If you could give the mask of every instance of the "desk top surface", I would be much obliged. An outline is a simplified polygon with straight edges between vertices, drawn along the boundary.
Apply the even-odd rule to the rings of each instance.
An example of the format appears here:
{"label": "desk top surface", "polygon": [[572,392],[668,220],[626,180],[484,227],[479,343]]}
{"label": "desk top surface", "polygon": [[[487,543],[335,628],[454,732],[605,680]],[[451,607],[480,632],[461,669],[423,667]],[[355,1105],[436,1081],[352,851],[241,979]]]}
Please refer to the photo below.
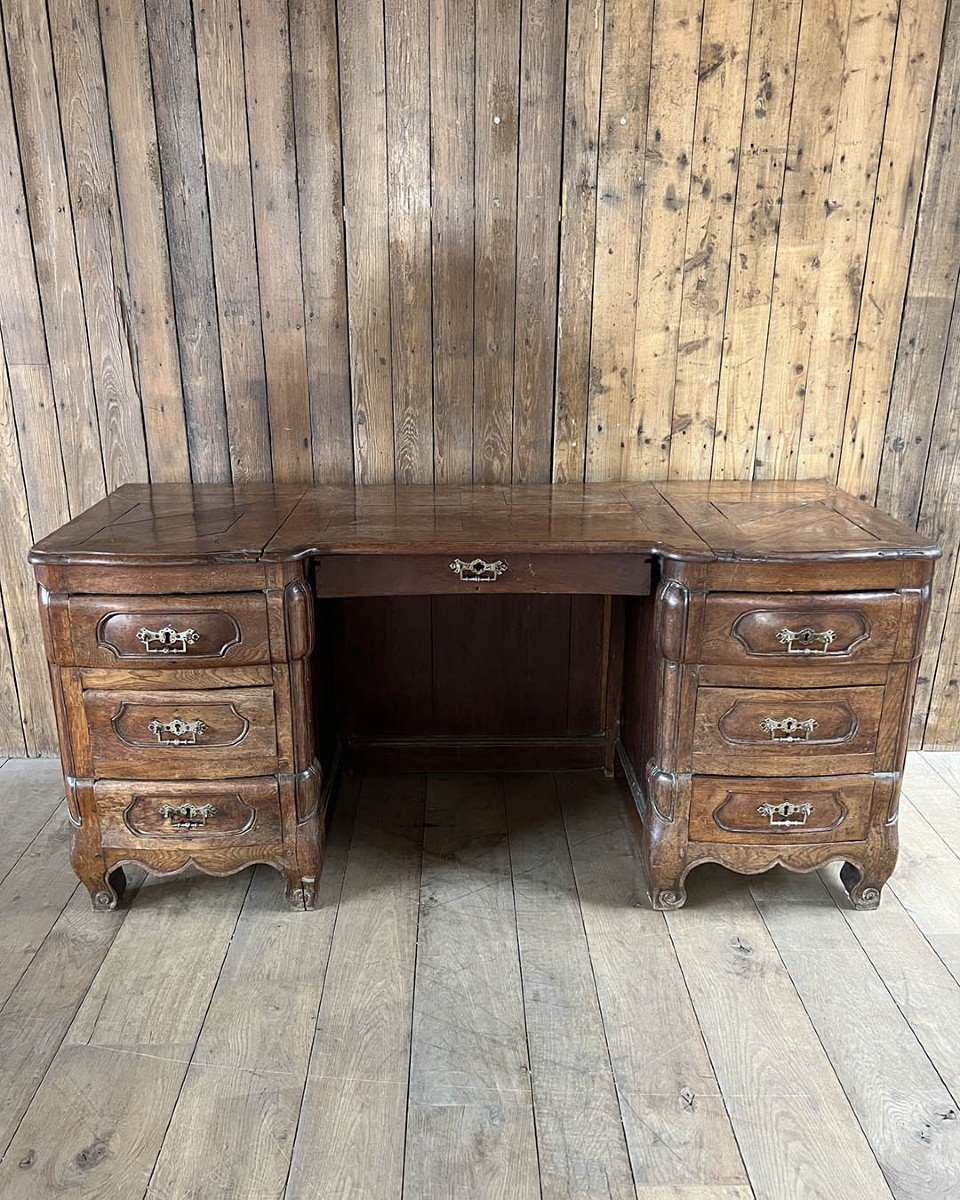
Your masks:
{"label": "desk top surface", "polygon": [[364,486],[127,484],[41,541],[31,551],[31,562],[172,563],[278,560],[325,554],[536,552],[563,553],[643,553],[693,560],[783,561],[888,557],[934,557],[938,547],[899,521],[825,482],[769,482],[753,483],[638,483],[563,485]]}

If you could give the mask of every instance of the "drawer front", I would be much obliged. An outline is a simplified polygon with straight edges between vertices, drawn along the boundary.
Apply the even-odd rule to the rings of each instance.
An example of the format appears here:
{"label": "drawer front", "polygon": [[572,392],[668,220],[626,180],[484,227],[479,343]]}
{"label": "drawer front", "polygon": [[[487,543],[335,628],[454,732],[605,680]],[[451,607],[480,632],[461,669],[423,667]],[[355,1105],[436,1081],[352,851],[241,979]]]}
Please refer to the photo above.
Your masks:
{"label": "drawer front", "polygon": [[692,781],[689,826],[690,839],[698,842],[783,843],[808,843],[864,840],[869,829],[875,782],[872,776],[842,776],[774,779],[694,777]]}
{"label": "drawer front", "polygon": [[77,596],[70,599],[69,608],[72,646],[76,665],[90,667],[140,666],[154,668],[211,667],[270,663],[270,653],[265,596],[260,593],[174,597],[126,597],[112,598]]}
{"label": "drawer front", "polygon": [[322,597],[381,596],[483,593],[553,593],[603,595],[648,595],[651,589],[650,559],[642,555],[512,554],[466,547],[461,552],[444,555],[329,555],[316,560],[316,591]]}
{"label": "drawer front", "polygon": [[806,689],[749,689],[701,687],[697,694],[692,765],[693,772],[714,774],[727,773],[764,775],[854,773],[873,770],[884,691],[882,686]]}
{"label": "drawer front", "polygon": [[700,661],[712,664],[787,664],[803,672],[816,671],[817,664],[886,663],[902,658],[913,657],[915,630],[902,629],[902,600],[898,592],[885,593],[764,596],[713,594],[706,598]]}
{"label": "drawer front", "polygon": [[82,694],[89,736],[92,769],[96,778],[147,779],[202,779],[271,774],[278,769],[274,697],[270,687],[202,691],[161,691],[151,692],[89,691]]}
{"label": "drawer front", "polygon": [[112,848],[217,850],[240,845],[276,845],[282,838],[279,794],[276,779],[259,780],[238,779],[206,784],[200,783],[152,782],[147,786],[117,781],[98,781],[94,787],[103,845]]}

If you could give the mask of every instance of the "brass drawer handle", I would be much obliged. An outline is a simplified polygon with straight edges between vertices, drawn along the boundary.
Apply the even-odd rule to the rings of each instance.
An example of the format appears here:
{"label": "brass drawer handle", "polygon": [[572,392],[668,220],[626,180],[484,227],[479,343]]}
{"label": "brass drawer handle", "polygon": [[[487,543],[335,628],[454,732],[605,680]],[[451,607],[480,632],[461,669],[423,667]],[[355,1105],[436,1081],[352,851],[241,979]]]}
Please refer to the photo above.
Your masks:
{"label": "brass drawer handle", "polygon": [[781,742],[797,742],[809,740],[810,735],[818,728],[819,722],[813,718],[801,721],[791,715],[778,720],[770,716],[766,716],[759,723],[759,727],[764,731],[769,733],[772,741]]}
{"label": "brass drawer handle", "polygon": [[172,626],[168,625],[158,630],[151,630],[146,627],[141,628],[136,635],[137,639],[141,641],[145,647],[147,652],[153,654],[188,654],[188,646],[198,641],[201,635],[192,628],[181,631],[176,630]]}
{"label": "brass drawer handle", "polygon": [[470,561],[466,561],[458,558],[449,564],[450,569],[464,582],[492,582],[509,569],[507,563],[501,559],[492,562],[488,562],[479,557]]}
{"label": "brass drawer handle", "polygon": [[192,829],[205,827],[207,820],[216,815],[217,809],[211,803],[199,806],[189,803],[185,803],[178,806],[167,804],[162,805],[158,810],[161,818],[170,822],[173,829]]}
{"label": "brass drawer handle", "polygon": [[796,827],[805,825],[808,817],[813,814],[813,804],[809,802],[801,804],[795,804],[785,801],[779,804],[764,803],[759,806],[757,810],[760,815],[768,817],[771,827]]}
{"label": "brass drawer handle", "polygon": [[197,745],[199,739],[208,727],[202,719],[190,721],[184,721],[178,716],[174,716],[170,721],[164,722],[156,718],[150,721],[148,728],[156,737],[159,745],[173,746]]}
{"label": "brass drawer handle", "polygon": [[[829,647],[836,637],[836,633],[832,630],[814,631],[811,627],[807,626],[795,631],[785,627],[776,634],[777,641],[786,646],[789,654],[812,654],[827,653]],[[815,642],[823,642],[822,647],[815,646]]]}

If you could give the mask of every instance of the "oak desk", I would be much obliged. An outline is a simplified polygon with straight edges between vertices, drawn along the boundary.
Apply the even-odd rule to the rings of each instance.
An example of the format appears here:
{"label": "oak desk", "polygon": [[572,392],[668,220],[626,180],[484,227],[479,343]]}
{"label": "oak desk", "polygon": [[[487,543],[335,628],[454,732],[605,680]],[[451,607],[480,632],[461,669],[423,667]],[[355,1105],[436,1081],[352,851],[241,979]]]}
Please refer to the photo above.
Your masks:
{"label": "oak desk", "polygon": [[[824,483],[419,487],[126,485],[33,548],[72,828],[72,863],[100,909],[113,908],[123,888],[123,862],[168,875],[190,864],[220,875],[263,861],[283,872],[290,906],[311,908],[321,862],[325,811],[343,756],[358,752],[338,701],[359,673],[388,693],[398,683],[387,652],[344,663],[337,606],[359,597],[473,597],[475,616],[495,597],[602,596],[602,631],[592,663],[578,657],[602,684],[601,727],[573,742],[580,762],[617,770],[642,819],[640,856],[654,906],[679,907],[688,870],[706,860],[751,873],[779,863],[803,871],[838,858],[851,901],[874,908],[896,861],[898,796],[936,547],[897,521]],[[483,767],[552,766],[550,739],[530,739],[524,755],[509,757],[503,739],[478,737]],[[482,675],[488,690],[498,673],[475,665],[452,676],[467,707]],[[424,744],[399,740],[391,765],[420,768]],[[539,665],[540,690],[556,687],[548,655]],[[365,639],[380,647],[392,624],[388,618]]]}

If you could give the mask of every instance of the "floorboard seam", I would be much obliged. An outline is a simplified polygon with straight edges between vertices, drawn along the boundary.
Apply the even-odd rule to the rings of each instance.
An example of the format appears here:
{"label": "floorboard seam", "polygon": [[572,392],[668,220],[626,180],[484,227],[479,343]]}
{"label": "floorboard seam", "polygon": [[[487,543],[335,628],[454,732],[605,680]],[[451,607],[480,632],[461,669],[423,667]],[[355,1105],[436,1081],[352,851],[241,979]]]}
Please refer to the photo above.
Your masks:
{"label": "floorboard seam", "polygon": [[146,1200],[149,1195],[156,1169],[162,1155],[168,1133],[178,1107],[203,1030],[205,1022],[221,979],[226,961],[242,915],[249,897],[254,875],[257,870],[263,870],[263,866],[256,866],[249,873],[249,877],[243,899],[238,908],[234,925],[225,947],[222,960],[205,1008],[203,1017],[183,1073],[174,1103],[171,1108],[157,1154],[150,1172],[142,1200]]}
{"label": "floorboard seam", "polygon": [[[290,1142],[290,1151],[285,1179],[281,1196],[286,1197],[290,1182],[290,1177],[294,1160],[304,1102],[314,1055],[321,1006],[340,913],[350,854],[352,847],[356,821],[362,787],[361,783],[355,796],[353,810],[350,816],[350,827],[347,836],[339,887],[337,891],[336,905],[317,1003],[313,1019],[313,1034],[307,1060],[297,1117]],[[317,882],[319,892],[319,878]]]}
{"label": "floorboard seam", "polygon": [[[617,1101],[617,1108],[620,1118],[620,1127],[624,1150],[634,1192],[638,1195],[638,1187],[623,1115],[623,1105],[627,1102],[621,1091],[611,1056],[606,1017],[600,995],[589,935],[584,915],[579,882],[573,858],[571,844],[562,801],[554,772],[553,776],[555,795],[577,901],[577,906],[583,931],[603,1034],[608,1063]],[[575,844],[581,845],[592,839],[585,839]]]}
{"label": "floorboard seam", "polygon": [[411,1006],[407,1072],[407,1089],[404,1113],[403,1154],[401,1166],[400,1197],[404,1195],[406,1183],[407,1151],[407,1140],[409,1128],[410,1100],[412,1081],[412,1058],[416,1004],[417,976],[419,953],[420,922],[422,906],[423,870],[425,852],[426,814],[428,779],[424,774],[422,785],[421,810],[420,866],[418,874],[417,905],[417,915],[413,969],[411,985]]}

